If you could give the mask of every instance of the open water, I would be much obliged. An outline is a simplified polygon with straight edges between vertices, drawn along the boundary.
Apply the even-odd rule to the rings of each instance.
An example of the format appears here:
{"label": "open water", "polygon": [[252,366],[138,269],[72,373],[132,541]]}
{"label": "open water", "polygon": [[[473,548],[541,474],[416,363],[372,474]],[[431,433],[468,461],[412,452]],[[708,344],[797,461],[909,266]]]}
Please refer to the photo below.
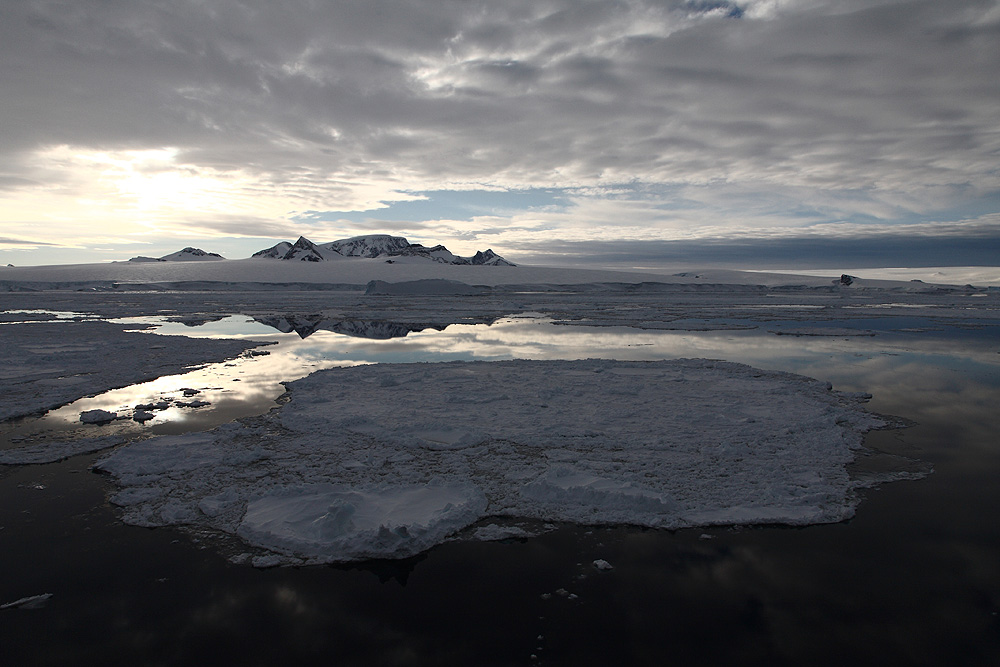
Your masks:
{"label": "open water", "polygon": [[[210,405],[199,408],[170,407],[144,425],[124,421],[98,428],[169,433],[203,429],[271,408],[287,381],[322,367],[358,363],[520,358],[717,358],[829,380],[838,390],[871,392],[870,409],[914,422],[910,428],[870,433],[867,444],[882,454],[858,462],[858,475],[904,456],[935,469],[926,479],[895,482],[867,492],[854,520],[806,528],[738,527],[669,531],[560,525],[524,541],[446,543],[412,559],[337,566],[259,570],[225,561],[225,537],[123,526],[106,499],[110,481],[88,471],[96,455],[80,456],[55,464],[9,468],[0,474],[0,604],[33,595],[52,593],[38,608],[0,608],[0,643],[6,664],[338,664],[355,665],[658,664],[996,664],[1000,657],[1000,416],[1000,336],[993,326],[948,326],[917,320],[850,320],[851,330],[832,332],[819,325],[775,322],[759,329],[692,332],[559,325],[528,313],[486,325],[457,325],[381,340],[318,330],[305,338],[236,316],[197,327],[160,323],[159,333],[246,337],[280,341],[265,354],[88,398],[5,433],[6,442],[80,432],[78,413],[87,408],[118,410],[196,390]],[[599,571],[593,560],[606,559],[614,569]]]}

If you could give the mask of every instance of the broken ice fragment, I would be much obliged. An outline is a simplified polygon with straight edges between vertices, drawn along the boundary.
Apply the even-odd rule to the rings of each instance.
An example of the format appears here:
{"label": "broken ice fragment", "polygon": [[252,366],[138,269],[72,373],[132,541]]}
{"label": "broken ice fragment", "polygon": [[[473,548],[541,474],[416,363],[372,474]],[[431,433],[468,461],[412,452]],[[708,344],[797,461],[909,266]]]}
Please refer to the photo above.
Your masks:
{"label": "broken ice fragment", "polygon": [[94,409],[81,412],[79,419],[81,422],[91,424],[106,424],[118,418],[117,413],[107,411],[99,409]]}

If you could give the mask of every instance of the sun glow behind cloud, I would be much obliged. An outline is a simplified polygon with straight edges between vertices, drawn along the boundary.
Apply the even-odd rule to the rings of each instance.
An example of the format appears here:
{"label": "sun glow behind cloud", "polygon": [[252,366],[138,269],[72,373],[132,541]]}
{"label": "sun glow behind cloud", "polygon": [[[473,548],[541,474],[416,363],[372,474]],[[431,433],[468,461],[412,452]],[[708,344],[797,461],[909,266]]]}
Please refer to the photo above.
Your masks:
{"label": "sun glow behind cloud", "polygon": [[255,192],[253,180],[240,173],[223,173],[210,168],[176,164],[176,148],[111,151],[88,149],[84,147],[56,146],[36,152],[27,162],[36,186],[3,193],[0,219],[10,234],[35,239],[44,228],[46,238],[68,245],[141,242],[143,236],[160,234],[173,235],[199,233],[186,222],[194,215],[247,216],[258,217],[261,211],[277,213],[280,200],[271,201]]}
{"label": "sun glow behind cloud", "polygon": [[[202,239],[331,239],[372,232],[395,233],[464,253],[494,244],[541,257],[557,243],[619,243],[876,234],[918,224],[968,235],[970,220],[1000,231],[991,215],[1000,209],[1000,190],[996,29],[1000,3],[975,0],[935,3],[918,0],[630,0],[614,3],[579,0],[307,2],[292,0],[280,7],[260,0],[215,0],[185,5],[80,1],[72,6],[14,2],[0,7],[0,245],[4,249],[44,242],[87,248],[139,243],[173,247]],[[451,207],[464,193],[482,197],[490,206]],[[206,241],[206,250],[233,254]]]}
{"label": "sun glow behind cloud", "polygon": [[320,188],[311,188],[306,178],[275,182],[272,176],[243,169],[221,169],[178,161],[181,151],[175,147],[113,151],[62,145],[39,150],[25,160],[34,186],[0,192],[0,221],[6,235],[76,247],[107,243],[124,244],[145,243],[150,237],[215,238],[222,232],[230,236],[278,236],[295,234],[293,205],[306,209],[319,206],[360,207],[384,206],[382,198],[404,199],[413,198],[377,184],[353,183],[336,197]]}

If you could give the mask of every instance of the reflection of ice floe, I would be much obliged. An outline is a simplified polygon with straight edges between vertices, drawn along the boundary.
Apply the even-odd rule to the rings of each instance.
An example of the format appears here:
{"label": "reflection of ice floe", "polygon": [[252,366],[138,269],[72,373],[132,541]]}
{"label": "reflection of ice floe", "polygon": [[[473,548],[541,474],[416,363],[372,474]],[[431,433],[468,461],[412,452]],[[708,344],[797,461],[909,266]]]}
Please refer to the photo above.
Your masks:
{"label": "reflection of ice floe", "polygon": [[836,521],[851,516],[858,501],[846,467],[861,450],[862,433],[888,422],[862,409],[862,397],[831,391],[827,383],[732,363],[701,360],[630,362],[590,360],[383,364],[326,370],[289,384],[290,400],[278,410],[248,422],[227,425],[205,434],[157,438],[120,448],[96,466],[114,475],[122,489],[113,499],[130,523],[147,526],[194,525],[239,535],[251,545],[280,553],[259,563],[323,562],[412,555],[486,515],[593,524],[624,523],[666,528],[727,523],[783,523],[795,525]]}

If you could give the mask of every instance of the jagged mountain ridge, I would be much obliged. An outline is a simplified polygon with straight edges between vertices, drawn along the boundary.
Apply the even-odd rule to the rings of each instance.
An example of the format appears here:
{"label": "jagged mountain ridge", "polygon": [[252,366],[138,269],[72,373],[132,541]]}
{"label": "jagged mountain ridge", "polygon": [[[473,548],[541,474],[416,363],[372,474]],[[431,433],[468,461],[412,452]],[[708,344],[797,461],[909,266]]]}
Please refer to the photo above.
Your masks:
{"label": "jagged mountain ridge", "polygon": [[403,237],[380,234],[354,237],[321,244],[317,244],[302,236],[293,244],[283,241],[271,247],[254,253],[252,257],[260,258],[317,262],[354,257],[372,258],[386,257],[388,262],[392,262],[395,258],[418,257],[445,264],[471,265],[516,266],[491,250],[479,251],[472,257],[461,257],[451,253],[443,244],[430,247],[410,243]]}

